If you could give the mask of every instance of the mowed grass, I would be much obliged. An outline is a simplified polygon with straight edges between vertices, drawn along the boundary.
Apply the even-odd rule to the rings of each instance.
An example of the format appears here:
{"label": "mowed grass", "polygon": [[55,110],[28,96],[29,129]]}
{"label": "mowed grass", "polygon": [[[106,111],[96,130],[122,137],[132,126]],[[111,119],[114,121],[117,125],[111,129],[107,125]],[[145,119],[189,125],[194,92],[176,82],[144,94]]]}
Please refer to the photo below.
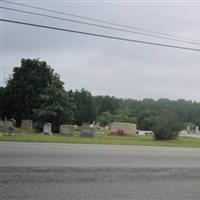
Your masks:
{"label": "mowed grass", "polygon": [[56,134],[52,135],[53,136],[48,135],[44,135],[37,133],[31,133],[21,132],[17,131],[16,135],[9,136],[7,135],[3,135],[3,133],[0,133],[0,141],[26,142],[36,142],[57,143],[64,143],[91,144],[102,144],[123,145],[134,145],[153,146],[174,147],[187,147],[200,148],[200,139],[198,138],[186,137],[179,137],[175,140],[158,141],[153,138],[149,136],[117,136],[111,135],[104,133],[99,133],[94,136],[96,137],[91,138],[85,137],[81,137],[77,134],[73,136],[64,136]]}

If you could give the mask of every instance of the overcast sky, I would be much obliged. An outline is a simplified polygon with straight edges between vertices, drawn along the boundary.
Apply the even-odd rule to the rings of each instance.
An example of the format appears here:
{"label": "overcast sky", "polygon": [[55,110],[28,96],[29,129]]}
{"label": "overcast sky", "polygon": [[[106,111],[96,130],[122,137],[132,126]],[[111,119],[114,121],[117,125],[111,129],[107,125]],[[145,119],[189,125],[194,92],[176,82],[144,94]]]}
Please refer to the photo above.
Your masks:
{"label": "overcast sky", "polygon": [[[54,68],[64,82],[67,90],[84,88],[92,92],[93,95],[110,95],[118,97],[139,99],[146,98],[162,98],[195,100],[200,102],[200,52],[191,51],[146,45],[94,37],[44,29],[0,22],[1,24],[1,76],[5,82],[15,66],[19,66],[21,58],[38,58],[45,61]],[[107,2],[91,1],[69,1],[16,1],[27,4],[93,18],[110,21],[116,23],[132,26],[194,39],[200,41],[200,1],[139,1],[120,1],[111,3]],[[142,40],[183,46],[187,46],[200,49],[200,45],[195,45],[143,36],[111,30],[107,30],[74,23],[20,13],[16,13],[12,11],[1,10],[1,17],[8,19],[77,30]],[[20,9],[72,19],[81,20],[76,18],[46,12],[0,2],[2,6],[13,8]]]}

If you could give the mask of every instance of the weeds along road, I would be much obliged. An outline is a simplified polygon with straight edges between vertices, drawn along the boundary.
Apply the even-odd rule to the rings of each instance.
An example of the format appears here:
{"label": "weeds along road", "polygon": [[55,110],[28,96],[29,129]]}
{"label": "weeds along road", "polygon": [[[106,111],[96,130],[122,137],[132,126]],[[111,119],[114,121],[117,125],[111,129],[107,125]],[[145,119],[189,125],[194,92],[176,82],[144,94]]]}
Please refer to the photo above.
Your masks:
{"label": "weeds along road", "polygon": [[0,199],[90,199],[124,199],[150,199],[154,200],[161,199],[200,200],[200,149],[182,148],[148,147],[105,145],[62,144],[32,143],[22,143],[2,142],[0,145],[0,174],[1,180]]}

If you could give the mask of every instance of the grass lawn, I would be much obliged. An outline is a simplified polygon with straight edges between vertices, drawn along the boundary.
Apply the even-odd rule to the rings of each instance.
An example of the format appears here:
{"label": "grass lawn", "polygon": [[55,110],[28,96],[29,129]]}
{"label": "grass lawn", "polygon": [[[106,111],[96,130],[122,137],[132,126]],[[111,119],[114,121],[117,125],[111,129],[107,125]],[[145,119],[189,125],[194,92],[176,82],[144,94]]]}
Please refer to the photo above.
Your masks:
{"label": "grass lawn", "polygon": [[21,132],[17,131],[16,135],[11,136],[3,135],[3,133],[0,133],[0,141],[26,142],[38,142],[59,143],[65,143],[98,144],[105,144],[126,145],[136,145],[153,146],[174,147],[189,147],[200,148],[200,139],[198,138],[186,137],[179,137],[175,140],[157,141],[152,138],[153,137],[147,136],[116,136],[103,133],[98,133],[95,137],[91,138],[81,137],[77,134],[74,136],[64,136],[56,134],[51,136],[47,135],[43,135],[38,133],[29,133]]}

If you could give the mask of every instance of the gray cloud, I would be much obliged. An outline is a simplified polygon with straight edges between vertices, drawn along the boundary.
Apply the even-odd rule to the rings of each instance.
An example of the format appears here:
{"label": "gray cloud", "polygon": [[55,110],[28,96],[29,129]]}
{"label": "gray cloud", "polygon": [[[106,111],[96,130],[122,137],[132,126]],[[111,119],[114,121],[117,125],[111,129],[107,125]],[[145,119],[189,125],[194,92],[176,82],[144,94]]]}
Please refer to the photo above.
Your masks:
{"label": "gray cloud", "polygon": [[[11,72],[13,67],[20,64],[20,58],[40,58],[47,61],[61,76],[62,80],[66,83],[66,89],[79,89],[83,87],[89,90],[94,94],[107,94],[122,97],[140,98],[150,97],[155,99],[165,97],[173,99],[183,98],[195,100],[200,100],[199,86],[200,84],[200,54],[196,52],[156,47],[92,37],[39,29],[16,25],[3,23],[3,75],[6,79]],[[67,2],[37,2],[30,1],[29,4],[88,16],[146,28],[163,32],[180,35],[197,39],[200,34],[200,28],[199,24],[200,18],[200,3],[168,3],[164,2],[156,3],[124,3],[122,7],[114,6],[105,3]],[[43,24],[106,34],[111,34],[119,36],[161,42],[171,44],[175,42],[173,42],[150,38],[107,30],[66,23],[65,22],[18,14],[11,14],[11,12],[3,11],[4,18],[27,21]],[[135,7],[144,11],[144,13],[134,11]],[[182,45],[189,46],[177,42],[176,44]],[[163,17],[154,16],[155,13]],[[199,46],[192,45],[199,49]]]}

